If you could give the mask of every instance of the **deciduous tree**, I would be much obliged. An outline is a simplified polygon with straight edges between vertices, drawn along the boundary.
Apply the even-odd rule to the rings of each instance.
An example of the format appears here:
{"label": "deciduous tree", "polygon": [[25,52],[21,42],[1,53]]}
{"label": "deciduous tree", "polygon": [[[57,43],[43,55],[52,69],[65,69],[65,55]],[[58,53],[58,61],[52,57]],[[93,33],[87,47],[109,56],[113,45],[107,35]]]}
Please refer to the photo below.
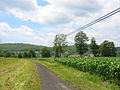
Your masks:
{"label": "deciduous tree", "polygon": [[57,36],[56,34],[54,41],[54,45],[55,57],[61,57],[62,52],[63,54],[64,48],[65,46],[66,48],[67,44],[66,39],[66,35],[62,34],[58,34]]}
{"label": "deciduous tree", "polygon": [[50,57],[50,55],[51,57],[50,52],[47,47],[43,47],[45,48],[42,48],[41,53],[42,57]]}
{"label": "deciduous tree", "polygon": [[99,44],[98,46],[94,37],[91,39],[90,48],[94,56],[98,56],[99,46]]}
{"label": "deciduous tree", "polygon": [[115,57],[116,55],[116,49],[114,43],[115,42],[111,42],[106,40],[100,45],[99,52],[100,50],[100,55],[104,57]]}
{"label": "deciduous tree", "polygon": [[81,31],[77,33],[74,40],[75,40],[75,44],[77,51],[80,55],[83,55],[88,49],[88,45],[87,44],[88,38],[86,34],[82,31]]}
{"label": "deciduous tree", "polygon": [[18,58],[22,58],[22,54],[20,52],[18,55]]}
{"label": "deciduous tree", "polygon": [[36,54],[34,50],[32,49],[30,49],[28,53],[28,56],[31,58],[36,57]]}

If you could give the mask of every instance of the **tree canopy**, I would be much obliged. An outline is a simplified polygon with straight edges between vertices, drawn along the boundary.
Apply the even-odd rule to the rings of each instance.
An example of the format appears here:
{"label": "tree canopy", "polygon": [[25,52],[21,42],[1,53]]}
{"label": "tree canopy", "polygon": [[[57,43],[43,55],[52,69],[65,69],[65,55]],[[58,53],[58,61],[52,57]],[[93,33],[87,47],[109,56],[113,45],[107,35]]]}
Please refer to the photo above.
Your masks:
{"label": "tree canopy", "polygon": [[99,44],[98,46],[94,37],[91,39],[90,48],[94,56],[98,56],[99,48]]}
{"label": "tree canopy", "polygon": [[75,40],[75,45],[78,53],[82,55],[88,50],[88,45],[87,44],[88,38],[86,34],[82,31],[81,31],[77,33],[74,40]]}
{"label": "tree canopy", "polygon": [[66,48],[67,44],[66,39],[66,35],[62,34],[58,34],[57,36],[56,34],[53,44],[54,42],[54,45],[55,57],[61,57],[62,52],[63,54],[64,48],[65,46]]}
{"label": "tree canopy", "polygon": [[101,56],[106,57],[112,57],[116,56],[116,51],[115,47],[114,42],[112,42],[105,40],[100,46],[99,51]]}
{"label": "tree canopy", "polygon": [[43,47],[45,48],[42,48],[41,53],[42,57],[50,57],[50,55],[51,57],[50,52],[47,47]]}

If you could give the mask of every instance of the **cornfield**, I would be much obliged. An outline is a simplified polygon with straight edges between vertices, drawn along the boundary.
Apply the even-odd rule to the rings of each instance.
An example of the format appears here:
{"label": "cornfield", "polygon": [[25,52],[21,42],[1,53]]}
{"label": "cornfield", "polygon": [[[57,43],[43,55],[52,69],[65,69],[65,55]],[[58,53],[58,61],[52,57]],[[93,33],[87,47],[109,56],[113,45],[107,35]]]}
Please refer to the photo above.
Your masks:
{"label": "cornfield", "polygon": [[69,66],[84,72],[89,72],[91,74],[97,75],[101,77],[103,80],[118,84],[120,85],[120,58],[118,57],[94,57],[90,58],[90,57],[88,58],[60,58],[56,59],[56,62],[61,63],[61,64]]}

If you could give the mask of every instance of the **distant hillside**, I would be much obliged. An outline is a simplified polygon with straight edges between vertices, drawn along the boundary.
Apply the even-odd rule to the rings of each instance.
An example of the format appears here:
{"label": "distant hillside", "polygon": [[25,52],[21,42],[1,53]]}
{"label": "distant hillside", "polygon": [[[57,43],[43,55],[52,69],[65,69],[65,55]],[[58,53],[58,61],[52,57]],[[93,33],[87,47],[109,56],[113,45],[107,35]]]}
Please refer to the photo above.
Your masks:
{"label": "distant hillside", "polygon": [[[44,47],[46,46],[34,45],[29,44],[17,43],[2,43],[4,44],[0,44],[0,48],[1,48],[7,51],[27,51],[32,48],[33,49],[36,51],[39,51]],[[76,54],[76,52],[77,54],[76,49],[74,45],[70,45],[72,46],[69,46],[66,48],[69,53],[72,54]],[[52,54],[54,54],[54,52],[52,47],[48,47]]]}
{"label": "distant hillside", "polygon": [[45,46],[33,45],[29,44],[17,43],[3,43],[5,44],[0,44],[0,48],[1,48],[8,51],[27,51],[32,48],[33,49],[36,51],[41,51],[39,50]]}
{"label": "distant hillside", "polygon": [[116,47],[117,51],[120,51],[120,47]]}
{"label": "distant hillside", "polygon": [[[46,46],[34,45],[29,44],[17,43],[3,43],[5,44],[0,44],[0,48],[1,48],[8,51],[27,51],[32,48],[33,49],[36,51],[39,51],[44,47]],[[68,46],[66,49],[69,53],[70,54],[77,54],[76,48],[75,45],[70,45],[72,46]],[[52,48],[48,47],[52,54],[54,54],[53,49],[54,48],[50,47]],[[117,51],[119,51],[120,53],[120,47],[116,47]],[[86,53],[91,53],[90,50]]]}

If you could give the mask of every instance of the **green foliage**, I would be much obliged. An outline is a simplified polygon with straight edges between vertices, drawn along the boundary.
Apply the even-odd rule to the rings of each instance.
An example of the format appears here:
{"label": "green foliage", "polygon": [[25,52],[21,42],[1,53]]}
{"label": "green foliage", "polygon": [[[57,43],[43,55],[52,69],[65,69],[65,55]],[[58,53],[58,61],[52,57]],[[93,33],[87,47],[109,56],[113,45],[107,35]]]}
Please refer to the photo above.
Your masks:
{"label": "green foliage", "polygon": [[4,51],[0,49],[0,57],[3,57],[4,53],[2,52]]}
{"label": "green foliage", "polygon": [[43,57],[50,57],[50,55],[51,57],[50,52],[47,47],[44,47],[41,51],[42,58]]}
{"label": "green foliage", "polygon": [[68,57],[70,55],[68,51],[67,51],[63,53],[64,57]]}
{"label": "green foliage", "polygon": [[74,45],[70,45],[72,46],[68,46],[65,48],[66,52],[67,50],[69,54],[77,54],[78,52],[76,50],[76,46]]}
{"label": "green foliage", "polygon": [[53,46],[55,53],[55,57],[61,57],[61,55],[64,51],[64,47],[68,46],[65,44],[67,44],[66,39],[66,35],[63,34],[59,34],[55,36],[54,43],[54,48]]}
{"label": "green foliage", "polygon": [[24,58],[28,58],[29,57],[28,52],[24,52],[23,55]]}
{"label": "green foliage", "polygon": [[56,59],[56,61],[62,64],[72,67],[84,72],[88,72],[92,74],[98,75],[99,76],[104,80],[105,80],[115,83],[120,84],[120,59],[116,57],[110,57],[112,58],[105,57],[101,57],[97,58],[99,57],[96,57],[92,58],[74,58],[76,59],[72,58],[60,58]]}
{"label": "green foliage", "polygon": [[5,57],[11,57],[11,53],[7,51],[3,52],[5,53],[4,56]]}
{"label": "green foliage", "polygon": [[2,49],[0,51],[0,57],[19,57],[19,53],[8,51],[6,51]]}
{"label": "green foliage", "polygon": [[45,46],[33,45],[29,44],[17,43],[2,43],[4,44],[0,44],[0,47],[6,51],[29,51],[30,48],[31,50],[31,48],[36,51],[41,51],[39,50]]}
{"label": "green foliage", "polygon": [[[5,57],[6,56],[5,53],[8,52],[11,54],[10,57],[18,57],[19,52],[21,52],[21,53],[25,59],[26,58],[29,57],[29,50],[32,48],[35,52],[37,57],[41,57],[40,53],[39,53],[44,46],[33,45],[27,44],[0,44],[0,57]],[[63,53],[67,51],[70,55],[73,54],[78,54],[77,50],[75,45],[71,45],[69,46],[64,46],[62,50],[63,50],[62,53],[63,56],[65,54]],[[47,47],[51,54],[51,56],[54,56],[56,54],[54,52],[58,50],[58,47]],[[86,55],[88,55],[92,53],[89,48],[89,44],[88,46],[87,44],[88,48],[87,52],[83,53]],[[120,47],[117,47],[117,51],[116,51],[118,58],[120,55],[119,50],[120,52]],[[24,55],[25,53],[25,57]],[[8,54],[7,56],[9,56]]]}
{"label": "green foliage", "polygon": [[32,58],[36,57],[36,53],[35,52],[33,49],[30,49],[28,53],[28,57]]}
{"label": "green foliage", "polygon": [[96,42],[94,37],[91,39],[90,48],[94,56],[98,56],[99,48],[99,47]]}
{"label": "green foliage", "polygon": [[18,58],[22,58],[23,57],[21,53],[19,53],[18,56]]}
{"label": "green foliage", "polygon": [[25,58],[35,58],[36,56],[36,54],[34,50],[32,49],[30,49],[30,50],[22,53],[22,56]]}
{"label": "green foliage", "polygon": [[120,51],[115,52],[118,54],[115,56],[120,57]]}
{"label": "green foliage", "polygon": [[114,42],[110,42],[105,40],[100,46],[99,51],[101,56],[106,57],[115,57],[116,55],[116,51],[115,47]]}
{"label": "green foliage", "polygon": [[82,55],[88,50],[88,45],[87,44],[88,38],[86,34],[82,31],[81,31],[77,33],[74,40],[75,40],[75,45],[78,53]]}

